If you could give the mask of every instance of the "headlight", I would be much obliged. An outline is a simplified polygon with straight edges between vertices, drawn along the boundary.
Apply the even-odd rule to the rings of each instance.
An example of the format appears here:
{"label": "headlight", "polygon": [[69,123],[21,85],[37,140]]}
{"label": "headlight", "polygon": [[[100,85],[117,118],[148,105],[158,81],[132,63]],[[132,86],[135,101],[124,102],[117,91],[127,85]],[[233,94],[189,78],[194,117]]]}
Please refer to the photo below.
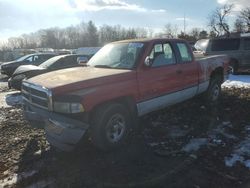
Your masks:
{"label": "headlight", "polygon": [[74,103],[58,102],[54,102],[54,106],[53,104],[54,110],[55,112],[64,113],[77,113],[84,112],[84,109],[82,104],[78,103]]}

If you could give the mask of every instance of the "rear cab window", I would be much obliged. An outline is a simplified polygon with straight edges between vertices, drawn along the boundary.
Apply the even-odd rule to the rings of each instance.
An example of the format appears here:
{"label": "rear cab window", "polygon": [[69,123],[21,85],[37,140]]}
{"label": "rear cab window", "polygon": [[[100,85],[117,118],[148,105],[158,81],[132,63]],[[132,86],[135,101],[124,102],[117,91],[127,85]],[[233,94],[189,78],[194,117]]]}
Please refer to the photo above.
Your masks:
{"label": "rear cab window", "polygon": [[192,62],[192,56],[190,51],[189,48],[186,43],[180,42],[175,43],[177,44],[177,47],[179,51],[181,59],[181,62],[184,63]]}

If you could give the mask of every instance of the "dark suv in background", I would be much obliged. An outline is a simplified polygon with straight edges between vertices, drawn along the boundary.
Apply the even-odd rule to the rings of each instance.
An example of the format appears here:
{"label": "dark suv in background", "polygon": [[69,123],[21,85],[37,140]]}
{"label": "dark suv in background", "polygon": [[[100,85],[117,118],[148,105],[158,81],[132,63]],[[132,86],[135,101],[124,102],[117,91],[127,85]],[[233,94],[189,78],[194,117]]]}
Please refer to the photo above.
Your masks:
{"label": "dark suv in background", "polygon": [[5,74],[9,76],[11,76],[17,68],[18,67],[22,65],[39,65],[45,61],[51,58],[52,57],[56,56],[58,54],[50,53],[34,53],[36,54],[31,54],[23,56],[15,60],[10,62],[6,62],[2,64],[1,65],[1,74]]}
{"label": "dark suv in background", "polygon": [[230,65],[233,74],[237,73],[239,71],[244,71],[250,69],[250,36],[245,36],[247,37],[228,38],[224,38],[210,39],[208,43],[208,45],[205,52],[205,55],[212,55],[227,54],[230,59]]}

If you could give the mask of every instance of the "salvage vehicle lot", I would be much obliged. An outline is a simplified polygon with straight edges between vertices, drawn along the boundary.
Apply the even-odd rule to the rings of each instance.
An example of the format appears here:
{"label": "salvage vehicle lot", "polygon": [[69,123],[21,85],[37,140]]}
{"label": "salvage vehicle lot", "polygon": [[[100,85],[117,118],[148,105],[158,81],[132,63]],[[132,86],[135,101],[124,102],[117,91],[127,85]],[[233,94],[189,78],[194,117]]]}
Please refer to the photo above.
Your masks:
{"label": "salvage vehicle lot", "polygon": [[212,107],[206,106],[200,98],[196,98],[172,107],[152,113],[141,118],[138,131],[131,137],[129,145],[119,150],[108,153],[101,152],[90,145],[88,140],[84,140],[74,153],[58,153],[47,143],[43,130],[31,128],[23,118],[21,108],[20,95],[14,91],[8,91],[6,79],[2,78],[0,84],[1,96],[0,127],[0,187],[167,187],[249,187],[250,151],[250,75],[229,76],[229,81],[223,84],[222,97],[219,105]]}

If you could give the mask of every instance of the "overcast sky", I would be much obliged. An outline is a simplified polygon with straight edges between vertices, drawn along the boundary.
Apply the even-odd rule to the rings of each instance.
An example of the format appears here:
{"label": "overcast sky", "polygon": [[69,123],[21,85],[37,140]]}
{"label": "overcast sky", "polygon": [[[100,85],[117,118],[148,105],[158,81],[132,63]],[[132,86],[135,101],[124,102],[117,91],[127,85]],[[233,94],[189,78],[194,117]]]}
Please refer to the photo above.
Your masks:
{"label": "overcast sky", "polygon": [[238,10],[243,7],[250,6],[250,0],[0,0],[0,40],[10,37],[18,36],[24,33],[28,33],[36,31],[40,29],[52,27],[65,27],[78,24],[82,21],[88,22],[91,19],[98,27],[104,24],[115,25],[119,24],[125,27],[141,27],[152,28],[156,31],[158,31],[164,27],[167,23],[177,24],[180,30],[183,28],[183,17],[186,15],[187,28],[197,27],[202,29],[206,27],[208,15],[218,6],[224,3],[235,3],[235,10]]}

